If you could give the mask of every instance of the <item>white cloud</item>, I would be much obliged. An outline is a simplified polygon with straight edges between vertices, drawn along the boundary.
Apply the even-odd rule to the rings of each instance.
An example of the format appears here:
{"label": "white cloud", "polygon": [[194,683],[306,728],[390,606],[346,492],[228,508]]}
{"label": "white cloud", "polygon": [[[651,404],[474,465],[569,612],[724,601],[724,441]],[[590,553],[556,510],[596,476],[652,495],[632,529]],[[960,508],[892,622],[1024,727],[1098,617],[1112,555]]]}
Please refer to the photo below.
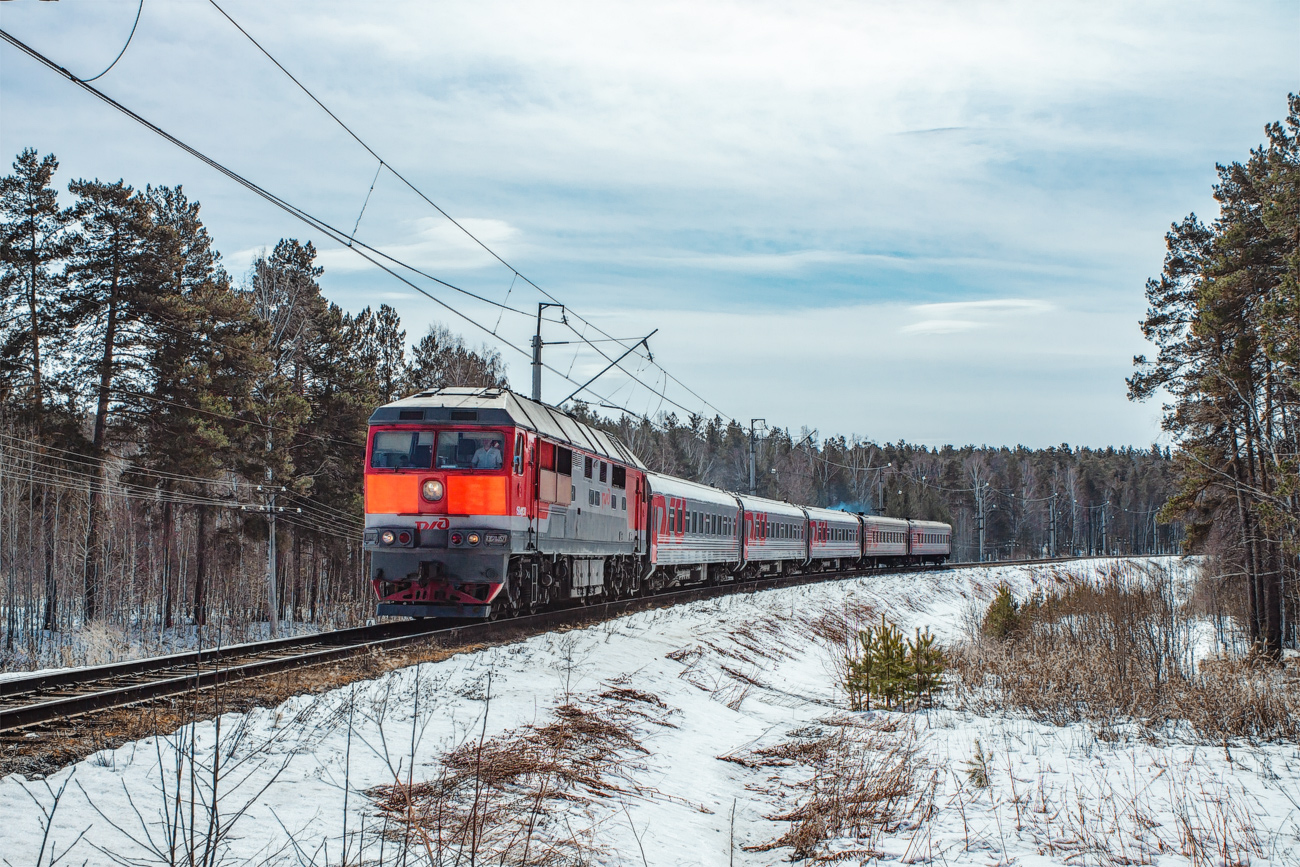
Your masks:
{"label": "white cloud", "polygon": [[1036,299],[987,299],[977,301],[936,303],[917,305],[910,308],[912,313],[926,317],[920,321],[902,326],[899,331],[904,334],[931,335],[944,335],[976,330],[1022,318],[1047,313],[1054,309],[1052,304]]}
{"label": "white cloud", "polygon": [[939,319],[931,319],[903,326],[899,329],[900,333],[911,334],[934,334],[938,335],[964,332],[982,327],[986,324],[967,320]]}

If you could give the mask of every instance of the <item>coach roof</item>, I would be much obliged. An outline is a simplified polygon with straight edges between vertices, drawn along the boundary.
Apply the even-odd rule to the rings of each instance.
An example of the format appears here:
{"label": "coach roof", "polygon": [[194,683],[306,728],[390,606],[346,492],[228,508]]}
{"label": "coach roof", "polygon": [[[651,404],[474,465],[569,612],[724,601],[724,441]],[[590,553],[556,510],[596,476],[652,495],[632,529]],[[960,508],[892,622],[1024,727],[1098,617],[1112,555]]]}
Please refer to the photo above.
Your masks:
{"label": "coach roof", "polygon": [[576,449],[605,457],[644,470],[645,466],[635,454],[616,438],[577,420],[559,410],[506,389],[496,388],[462,388],[428,390],[377,408],[369,419],[370,424],[417,422],[441,424],[500,426],[507,425],[528,429],[546,438],[564,443]]}

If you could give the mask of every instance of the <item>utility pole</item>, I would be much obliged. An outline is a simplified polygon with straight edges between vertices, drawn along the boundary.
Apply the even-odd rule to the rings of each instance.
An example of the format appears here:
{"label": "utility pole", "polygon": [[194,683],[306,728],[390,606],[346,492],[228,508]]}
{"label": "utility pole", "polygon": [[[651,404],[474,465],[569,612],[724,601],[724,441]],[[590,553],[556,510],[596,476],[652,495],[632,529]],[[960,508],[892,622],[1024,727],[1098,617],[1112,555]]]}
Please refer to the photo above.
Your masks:
{"label": "utility pole", "polygon": [[1107,534],[1107,523],[1108,501],[1102,505],[1101,520],[1101,554],[1104,556],[1109,554],[1109,550]]}
{"label": "utility pole", "polygon": [[765,419],[751,419],[749,459],[749,492],[751,496],[757,496],[756,473],[756,436],[757,424],[766,425]]}
{"label": "utility pole", "polygon": [[271,487],[267,507],[269,530],[267,590],[269,634],[273,638],[278,636],[277,561],[276,504],[276,490]]}
{"label": "utility pole", "polygon": [[[269,484],[270,474],[268,469],[268,482],[266,486],[258,485],[256,490],[268,496],[261,508],[251,507],[253,511],[261,511],[266,514],[268,522],[267,592],[268,620],[270,637],[277,637],[279,624],[278,618],[277,567],[277,515],[285,509],[277,504],[277,495],[288,490],[283,486],[276,487]],[[296,508],[295,512],[301,514],[301,508]],[[240,508],[246,510],[250,507],[244,506]]]}
{"label": "utility pole", "polygon": [[884,515],[883,488],[883,474],[885,470],[892,468],[892,461],[880,467],[876,467],[877,473],[877,486],[876,509],[876,515]]}
{"label": "utility pole", "polygon": [[985,561],[985,499],[989,482],[985,482],[981,485],[977,484],[975,489],[977,510],[977,522],[979,557],[981,563]]}
{"label": "utility pole", "polygon": [[1053,558],[1057,558],[1057,493],[1053,493],[1049,501],[1049,557]]}
{"label": "utility pole", "polygon": [[541,335],[541,328],[543,309],[550,307],[558,307],[563,308],[563,304],[547,302],[539,302],[538,309],[535,334],[532,338],[533,355],[532,364],[532,391],[531,396],[534,401],[541,402],[542,351],[543,343]]}

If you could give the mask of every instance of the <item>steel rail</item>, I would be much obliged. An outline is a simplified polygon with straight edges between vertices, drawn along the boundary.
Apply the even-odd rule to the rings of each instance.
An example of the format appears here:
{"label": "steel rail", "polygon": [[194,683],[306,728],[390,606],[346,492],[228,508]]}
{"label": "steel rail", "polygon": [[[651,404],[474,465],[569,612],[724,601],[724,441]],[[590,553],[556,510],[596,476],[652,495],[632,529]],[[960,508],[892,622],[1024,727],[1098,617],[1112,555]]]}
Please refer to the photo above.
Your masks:
{"label": "steel rail", "polygon": [[[698,586],[660,594],[557,609],[504,620],[448,626],[436,621],[406,621],[204,650],[0,681],[0,695],[11,698],[108,683],[109,687],[79,694],[49,698],[0,709],[0,732],[8,732],[153,700],[213,688],[227,683],[336,662],[377,650],[389,650],[429,641],[447,649],[488,642],[497,642],[538,635],[560,626],[571,626],[650,609],[668,607],[695,601],[815,583],[881,575],[948,571],[974,567],[1035,565],[1074,562],[1092,557],[946,564],[942,566],[898,566],[881,569],[856,569],[808,573]],[[146,683],[114,684],[121,679],[153,675]],[[267,657],[288,650],[304,651]]]}
{"label": "steel rail", "polygon": [[28,693],[49,691],[168,670],[199,666],[220,660],[322,645],[357,644],[407,632],[427,632],[432,627],[422,621],[400,621],[259,641],[228,645],[87,667],[71,668],[0,680],[0,700]]}

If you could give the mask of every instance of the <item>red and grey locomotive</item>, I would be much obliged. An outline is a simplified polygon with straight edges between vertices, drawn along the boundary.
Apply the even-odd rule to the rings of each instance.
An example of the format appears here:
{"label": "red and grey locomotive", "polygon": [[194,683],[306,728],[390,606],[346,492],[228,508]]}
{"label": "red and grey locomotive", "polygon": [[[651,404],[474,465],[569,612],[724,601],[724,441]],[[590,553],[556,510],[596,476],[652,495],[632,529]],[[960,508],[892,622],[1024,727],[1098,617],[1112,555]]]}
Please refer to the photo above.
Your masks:
{"label": "red and grey locomotive", "polygon": [[705,485],[652,472],[620,441],[555,409],[504,389],[452,388],[425,392],[378,408],[371,417],[365,468],[365,548],[371,555],[371,580],[379,599],[378,614],[420,617],[510,617],[562,601],[594,597],[612,599],[694,583],[891,564],[945,562],[951,551],[951,528],[946,524],[900,520],[797,505],[722,491]]}

